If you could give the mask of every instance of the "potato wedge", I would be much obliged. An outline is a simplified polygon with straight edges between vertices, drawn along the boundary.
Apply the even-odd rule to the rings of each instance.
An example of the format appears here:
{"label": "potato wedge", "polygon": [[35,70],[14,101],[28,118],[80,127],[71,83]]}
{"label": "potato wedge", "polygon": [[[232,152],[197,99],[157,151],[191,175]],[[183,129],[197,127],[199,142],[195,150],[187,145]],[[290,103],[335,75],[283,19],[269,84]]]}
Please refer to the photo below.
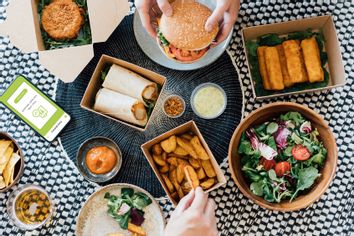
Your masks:
{"label": "potato wedge", "polygon": [[200,180],[204,179],[206,176],[205,172],[203,168],[200,168],[196,170],[199,181]]}
{"label": "potato wedge", "polygon": [[155,155],[161,155],[163,151],[160,144],[156,144],[152,146],[152,153]]}
{"label": "potato wedge", "polygon": [[176,137],[177,136],[173,135],[167,139],[162,141],[160,144],[162,148],[165,152],[169,153],[173,152],[176,148],[177,146]]}
{"label": "potato wedge", "polygon": [[162,155],[154,155],[153,153],[153,159],[157,165],[161,166],[165,166],[166,165],[166,161]]}
{"label": "potato wedge", "polygon": [[169,172],[169,179],[170,179],[172,184],[178,183],[177,178],[177,168],[172,170]]}
{"label": "potato wedge", "polygon": [[201,163],[204,170],[206,174],[209,178],[212,178],[216,176],[216,174],[214,169],[210,160],[202,160]]}
{"label": "potato wedge", "polygon": [[177,202],[180,200],[177,192],[175,192],[171,193],[171,195],[172,199],[176,201]]}
{"label": "potato wedge", "polygon": [[215,179],[213,178],[209,178],[209,179],[201,183],[200,186],[204,189],[202,190],[207,190],[211,188],[215,183]]}
{"label": "potato wedge", "polygon": [[174,187],[170,180],[167,176],[168,175],[162,174],[161,176],[163,179],[167,187],[169,192],[171,193],[174,192]]}
{"label": "potato wedge", "polygon": [[173,153],[179,156],[184,156],[188,155],[188,152],[182,148],[182,147],[178,145],[174,151]]}
{"label": "potato wedge", "polygon": [[196,136],[194,136],[190,141],[190,142],[198,156],[199,159],[204,160],[209,160],[210,158],[209,156],[200,142],[199,138]]}
{"label": "potato wedge", "polygon": [[185,165],[183,166],[188,165],[189,165],[189,162],[184,159],[177,158],[177,161],[178,165]]}
{"label": "potato wedge", "polygon": [[181,164],[179,164],[176,169],[176,172],[177,180],[179,184],[183,181],[184,177],[184,169],[185,165]]}
{"label": "potato wedge", "polygon": [[180,185],[179,185],[175,187],[178,187],[177,192],[180,199],[182,199],[184,197],[184,193]]}
{"label": "potato wedge", "polygon": [[135,225],[131,223],[128,223],[128,231],[132,232],[133,233],[138,234],[140,236],[146,236],[146,234],[143,228],[139,226]]}
{"label": "potato wedge", "polygon": [[169,157],[167,160],[167,161],[169,164],[177,167],[178,165],[178,158],[174,157]]}
{"label": "potato wedge", "polygon": [[170,169],[168,164],[166,162],[166,165],[165,165],[160,168],[159,167],[159,172],[162,173],[167,173]]}
{"label": "potato wedge", "polygon": [[190,134],[188,133],[184,133],[186,134],[182,134],[180,137],[185,139],[189,141],[190,140],[194,137]]}
{"label": "potato wedge", "polygon": [[193,189],[197,188],[199,185],[199,180],[197,175],[194,169],[192,168],[194,167],[189,166],[185,166],[184,169],[185,174],[186,178],[190,185]]}
{"label": "potato wedge", "polygon": [[190,143],[190,142],[182,138],[178,137],[177,136],[177,141],[178,145],[182,147],[183,149],[189,153],[189,155],[196,159],[198,158],[196,153],[193,147]]}
{"label": "potato wedge", "polygon": [[196,159],[191,158],[188,160],[189,162],[193,167],[193,168],[197,169],[201,168],[201,166],[200,161]]}
{"label": "potato wedge", "polygon": [[181,187],[184,193],[184,194],[188,194],[192,189],[188,181],[185,181],[181,183]]}

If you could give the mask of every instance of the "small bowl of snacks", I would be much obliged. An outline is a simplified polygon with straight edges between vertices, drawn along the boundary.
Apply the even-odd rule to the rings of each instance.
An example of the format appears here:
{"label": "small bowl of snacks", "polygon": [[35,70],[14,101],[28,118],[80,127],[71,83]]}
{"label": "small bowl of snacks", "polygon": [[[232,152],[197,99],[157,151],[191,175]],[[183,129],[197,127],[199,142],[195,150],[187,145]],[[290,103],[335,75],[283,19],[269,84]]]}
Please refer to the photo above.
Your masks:
{"label": "small bowl of snacks", "polygon": [[120,169],[122,164],[122,154],[119,148],[115,142],[109,138],[103,137],[97,136],[99,137],[94,137],[87,140],[80,146],[77,155],[77,164],[80,172],[84,178],[90,181],[99,183],[108,181],[116,175]]}
{"label": "small bowl of snacks", "polygon": [[202,187],[207,192],[213,191],[226,183],[226,179],[221,170],[216,160],[196,125],[193,121],[189,121],[149,141],[141,146],[143,152],[153,170],[171,201],[175,206],[192,188],[194,189],[198,186]]}
{"label": "small bowl of snacks", "polygon": [[218,117],[225,111],[227,104],[227,97],[225,92],[219,85],[212,83],[203,83],[198,86],[193,90],[190,101],[193,112],[200,117],[206,119],[213,119]]}
{"label": "small bowl of snacks", "polygon": [[183,115],[184,112],[186,107],[184,99],[180,96],[176,95],[170,95],[164,100],[163,105],[163,110],[166,116],[170,117],[171,118],[177,118]]}
{"label": "small bowl of snacks", "polygon": [[0,189],[0,193],[5,192],[18,182],[23,173],[24,167],[24,156],[22,151],[16,141],[10,136],[6,133],[0,131]]}
{"label": "small bowl of snacks", "polygon": [[293,211],[305,208],[320,198],[327,189],[335,174],[338,156],[336,143],[332,132],[321,116],[307,107],[292,102],[279,102],[264,106],[254,111],[239,124],[232,137],[229,147],[229,164],[233,178],[238,187],[244,195],[259,205],[270,210],[285,211]]}

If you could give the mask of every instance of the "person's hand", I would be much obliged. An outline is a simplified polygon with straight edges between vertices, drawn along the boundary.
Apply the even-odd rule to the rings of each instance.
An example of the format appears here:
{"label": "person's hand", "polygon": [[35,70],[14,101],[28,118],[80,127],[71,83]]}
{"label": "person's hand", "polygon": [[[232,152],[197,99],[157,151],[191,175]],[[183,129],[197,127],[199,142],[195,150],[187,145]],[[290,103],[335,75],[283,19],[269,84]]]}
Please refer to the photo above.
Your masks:
{"label": "person's hand", "polygon": [[191,190],[188,195],[181,199],[178,205],[175,210],[172,214],[170,219],[165,229],[164,236],[194,236],[198,235],[207,236],[217,236],[218,233],[216,225],[215,210],[216,205],[212,199],[208,199],[208,195],[203,192],[202,188],[199,187],[195,190]]}
{"label": "person's hand", "polygon": [[168,0],[136,0],[135,3],[136,8],[139,13],[143,27],[145,28],[151,37],[155,38],[157,33],[156,32],[157,23],[156,19],[161,16],[162,13],[166,15],[167,16],[171,16],[172,14],[172,8],[170,5]]}
{"label": "person's hand", "polygon": [[240,7],[240,0],[217,0],[217,4],[212,14],[208,19],[205,25],[205,29],[208,31],[212,30],[214,26],[219,25],[220,25],[220,29],[217,38],[216,36],[216,41],[212,45],[216,45],[220,43],[225,40],[232,29],[237,19],[238,14]]}

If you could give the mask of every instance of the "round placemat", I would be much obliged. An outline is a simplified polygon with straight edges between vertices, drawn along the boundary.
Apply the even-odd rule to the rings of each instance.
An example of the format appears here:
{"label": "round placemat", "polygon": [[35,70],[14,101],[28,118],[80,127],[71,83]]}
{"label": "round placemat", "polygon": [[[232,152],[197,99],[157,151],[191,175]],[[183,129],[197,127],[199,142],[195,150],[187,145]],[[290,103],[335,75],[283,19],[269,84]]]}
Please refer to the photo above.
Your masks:
{"label": "round placemat", "polygon": [[[81,143],[93,136],[105,136],[114,140],[122,150],[123,160],[122,168],[116,177],[108,183],[125,182],[137,185],[149,191],[156,197],[165,195],[165,194],[153,171],[144,156],[140,148],[141,144],[173,128],[190,120],[194,120],[200,129],[210,148],[219,163],[227,156],[228,143],[233,132],[242,117],[242,94],[236,70],[229,56],[226,52],[213,64],[198,70],[190,71],[174,71],[161,66],[151,60],[142,52],[135,39],[133,31],[133,16],[127,16],[106,42],[95,45],[95,56],[74,82],[70,84],[59,82],[56,97],[58,103],[72,116],[72,120],[61,136],[62,143],[71,160],[76,161],[76,153]],[[151,118],[151,123],[145,132],[138,131],[132,128],[80,108],[80,102],[98,60],[103,53],[133,63],[161,74],[167,77],[167,84],[159,102],[155,107],[156,111]],[[211,120],[205,120],[198,117],[193,113],[189,102],[192,91],[198,84],[212,82],[218,84],[225,90],[228,99],[226,111],[218,118]],[[177,119],[168,118],[163,114],[161,101],[170,94],[178,94],[185,99],[187,107],[183,116]]]}

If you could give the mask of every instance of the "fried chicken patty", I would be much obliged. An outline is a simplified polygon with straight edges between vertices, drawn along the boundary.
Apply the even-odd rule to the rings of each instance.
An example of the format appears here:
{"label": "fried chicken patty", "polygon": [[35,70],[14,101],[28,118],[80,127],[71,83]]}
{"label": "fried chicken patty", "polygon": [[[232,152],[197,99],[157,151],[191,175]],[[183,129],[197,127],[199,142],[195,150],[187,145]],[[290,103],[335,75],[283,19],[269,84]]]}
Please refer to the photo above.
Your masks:
{"label": "fried chicken patty", "polygon": [[44,9],[42,13],[42,25],[44,29],[52,39],[58,40],[73,39],[77,37],[81,28],[84,23],[84,17],[82,13],[82,10],[76,3],[71,0],[54,0],[48,5]]}

